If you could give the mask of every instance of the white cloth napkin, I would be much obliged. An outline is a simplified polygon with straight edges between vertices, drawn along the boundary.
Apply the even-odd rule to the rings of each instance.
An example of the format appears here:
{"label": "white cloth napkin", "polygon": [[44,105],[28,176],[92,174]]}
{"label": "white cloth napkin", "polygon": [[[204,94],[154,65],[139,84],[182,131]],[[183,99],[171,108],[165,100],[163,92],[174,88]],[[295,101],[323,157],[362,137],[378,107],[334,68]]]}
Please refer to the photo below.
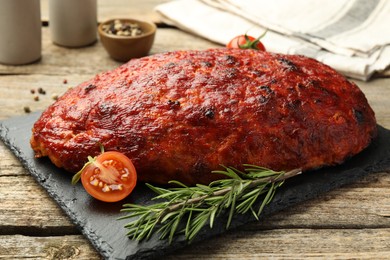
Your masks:
{"label": "white cloth napkin", "polygon": [[262,40],[268,51],[290,54],[302,54],[316,59],[334,68],[347,76],[362,80],[367,80],[376,72],[380,72],[386,69],[390,64],[390,0],[340,0],[336,1],[314,0],[272,0],[176,0],[157,6],[156,10],[161,16],[164,22],[223,45],[236,35],[247,33],[255,37],[262,34],[265,30],[269,30]]}

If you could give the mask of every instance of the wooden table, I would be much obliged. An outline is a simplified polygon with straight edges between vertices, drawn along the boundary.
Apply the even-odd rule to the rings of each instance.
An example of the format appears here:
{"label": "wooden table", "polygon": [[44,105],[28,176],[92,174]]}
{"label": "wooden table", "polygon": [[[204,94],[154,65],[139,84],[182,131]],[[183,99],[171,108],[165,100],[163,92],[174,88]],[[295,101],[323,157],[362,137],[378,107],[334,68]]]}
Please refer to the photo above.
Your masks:
{"label": "wooden table", "polygon": [[[253,223],[210,240],[189,246],[170,255],[166,259],[210,259],[301,258],[364,258],[381,259],[390,258],[390,175],[388,171],[370,175],[356,183],[338,189],[307,202],[274,215],[261,222]],[[69,219],[47,194],[35,181],[3,143],[0,141],[0,259],[42,258],[55,259],[73,258],[78,259],[100,259],[99,255]],[[51,96],[61,94],[70,87],[90,78],[96,73],[114,68],[121,64],[110,59],[99,42],[89,47],[78,49],[67,49],[52,44],[47,22],[44,22],[42,59],[36,63],[24,66],[10,66],[0,65],[0,120],[25,114],[24,107],[28,106],[33,111],[42,110],[54,101]],[[107,1],[100,0],[99,5],[99,21],[114,17],[133,16],[147,18],[159,23],[158,16],[153,11],[154,6],[164,1],[151,0],[145,1],[125,0]],[[166,26],[159,27],[152,53],[183,49],[203,49],[217,46],[213,43]],[[378,123],[390,130],[390,78],[379,78],[368,82],[356,82],[365,93],[376,114]],[[46,95],[39,95],[39,101],[35,101],[30,91],[41,87],[46,91]],[[42,1],[43,19],[47,19],[47,1]]]}

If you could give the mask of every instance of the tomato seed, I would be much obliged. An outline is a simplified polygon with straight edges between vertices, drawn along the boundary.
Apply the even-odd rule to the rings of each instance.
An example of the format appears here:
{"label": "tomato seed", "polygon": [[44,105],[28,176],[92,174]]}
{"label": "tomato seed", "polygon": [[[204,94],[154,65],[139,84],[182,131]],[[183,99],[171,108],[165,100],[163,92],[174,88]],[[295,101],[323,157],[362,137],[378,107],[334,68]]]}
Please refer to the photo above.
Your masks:
{"label": "tomato seed", "polygon": [[115,184],[108,186],[113,190],[122,190],[123,188],[122,189],[122,184]]}
{"label": "tomato seed", "polygon": [[109,192],[110,191],[110,187],[106,185],[105,185],[102,190],[104,192]]}
{"label": "tomato seed", "polygon": [[108,166],[113,164],[113,160],[108,160],[101,163],[103,164],[103,165],[107,167]]}
{"label": "tomato seed", "polygon": [[98,186],[99,182],[97,179],[94,179],[89,183],[94,186]]}

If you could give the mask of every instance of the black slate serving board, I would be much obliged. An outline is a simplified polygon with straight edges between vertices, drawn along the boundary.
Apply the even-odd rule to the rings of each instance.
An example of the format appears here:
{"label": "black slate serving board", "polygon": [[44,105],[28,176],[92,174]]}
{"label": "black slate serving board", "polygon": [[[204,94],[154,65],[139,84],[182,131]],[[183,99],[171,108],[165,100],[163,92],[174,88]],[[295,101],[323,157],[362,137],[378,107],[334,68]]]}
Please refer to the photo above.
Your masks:
{"label": "black slate serving board", "polygon": [[[153,195],[142,183],[138,185],[134,192],[122,202],[114,203],[105,203],[94,200],[86,193],[81,185],[71,186],[71,174],[55,167],[48,159],[34,159],[34,155],[29,143],[32,125],[41,114],[36,113],[0,121],[0,137],[29,171],[39,184],[45,188],[50,195],[80,229],[83,234],[87,237],[105,259],[141,259],[155,257],[185,246],[187,244],[183,237],[178,237],[169,245],[166,241],[160,240],[155,235],[148,241],[137,242],[126,238],[125,220],[116,220],[124,214],[119,211],[124,203],[146,204]],[[304,173],[287,181],[279,190],[270,204],[265,208],[262,217],[294,205],[305,200],[310,199],[330,190],[355,181],[368,174],[386,170],[390,170],[390,131],[378,125],[379,135],[366,150],[337,167],[330,167],[319,170]],[[207,228],[199,235],[197,241],[202,240],[221,233],[225,231],[225,219],[223,215],[211,231]],[[252,214],[236,216],[232,222],[232,229],[255,219]]]}

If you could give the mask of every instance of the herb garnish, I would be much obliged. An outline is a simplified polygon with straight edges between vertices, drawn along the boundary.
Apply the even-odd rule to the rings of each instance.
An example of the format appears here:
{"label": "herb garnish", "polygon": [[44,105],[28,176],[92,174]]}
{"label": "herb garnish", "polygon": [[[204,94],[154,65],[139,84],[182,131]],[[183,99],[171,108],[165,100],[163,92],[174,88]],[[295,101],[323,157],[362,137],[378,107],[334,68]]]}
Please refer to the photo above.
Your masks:
{"label": "herb garnish", "polygon": [[[165,200],[165,201],[150,205],[125,204],[121,211],[130,213],[120,219],[132,219],[125,227],[129,230],[127,234],[130,239],[139,240],[148,239],[155,232],[160,233],[160,239],[169,239],[170,244],[174,236],[178,234],[184,234],[186,239],[191,242],[201,229],[208,224],[212,228],[216,218],[222,211],[227,210],[229,211],[226,228],[229,228],[232,218],[235,213],[244,214],[250,211],[257,220],[264,208],[272,199],[275,193],[276,189],[282,185],[286,179],[293,177],[301,173],[301,169],[297,169],[286,172],[282,171],[273,171],[269,169],[253,165],[245,164],[245,170],[241,171],[232,167],[224,167],[225,170],[217,171],[213,171],[213,173],[223,174],[230,178],[215,181],[207,185],[198,184],[193,187],[189,187],[178,181],[169,182],[180,187],[170,188],[161,188],[146,184],[151,190],[158,194],[153,200]],[[262,198],[262,201],[258,209],[254,209],[254,204]]]}

